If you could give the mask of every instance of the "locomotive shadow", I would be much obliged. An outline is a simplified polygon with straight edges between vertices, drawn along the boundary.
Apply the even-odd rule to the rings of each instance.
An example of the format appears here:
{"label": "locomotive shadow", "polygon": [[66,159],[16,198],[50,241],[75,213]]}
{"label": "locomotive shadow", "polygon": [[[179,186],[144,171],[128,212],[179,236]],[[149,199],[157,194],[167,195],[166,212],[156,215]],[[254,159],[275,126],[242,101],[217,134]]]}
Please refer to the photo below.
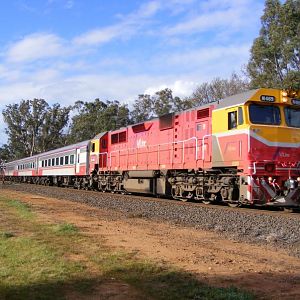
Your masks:
{"label": "locomotive shadow", "polygon": [[129,268],[116,269],[101,276],[89,278],[76,278],[72,280],[55,280],[47,282],[38,282],[26,285],[17,285],[5,286],[0,282],[0,299],[125,299],[225,299],[296,299],[300,294],[300,276],[290,276],[266,273],[247,273],[223,276],[203,274],[203,275],[177,271],[167,271],[164,269],[156,269],[146,270],[142,268]]}

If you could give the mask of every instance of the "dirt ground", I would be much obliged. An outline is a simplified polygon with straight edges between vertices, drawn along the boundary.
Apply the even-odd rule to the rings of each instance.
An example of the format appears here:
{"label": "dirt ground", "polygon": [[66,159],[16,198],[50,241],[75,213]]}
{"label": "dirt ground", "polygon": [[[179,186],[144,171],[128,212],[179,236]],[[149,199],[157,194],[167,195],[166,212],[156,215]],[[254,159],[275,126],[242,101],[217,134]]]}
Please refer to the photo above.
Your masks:
{"label": "dirt ground", "polygon": [[[254,292],[261,299],[300,299],[300,259],[287,255],[284,251],[267,247],[248,244],[225,239],[213,232],[179,226],[166,223],[160,223],[135,216],[125,216],[115,211],[107,211],[77,203],[15,192],[1,190],[2,194],[12,196],[31,205],[33,209],[43,221],[56,222],[67,222],[76,225],[83,233],[95,238],[105,239],[107,245],[117,250],[132,251],[136,252],[140,258],[145,258],[159,262],[167,263],[193,273],[201,281],[216,286],[226,287],[233,286]],[[126,299],[131,299],[130,295]]]}

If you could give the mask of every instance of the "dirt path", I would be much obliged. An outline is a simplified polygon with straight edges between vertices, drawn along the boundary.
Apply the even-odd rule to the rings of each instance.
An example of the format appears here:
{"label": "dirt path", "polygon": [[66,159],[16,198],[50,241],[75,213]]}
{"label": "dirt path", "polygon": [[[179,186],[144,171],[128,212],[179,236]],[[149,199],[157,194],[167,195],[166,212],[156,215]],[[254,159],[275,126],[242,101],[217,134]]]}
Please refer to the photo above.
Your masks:
{"label": "dirt path", "polygon": [[133,216],[128,218],[115,211],[109,211],[93,208],[83,204],[9,191],[1,190],[2,193],[16,198],[31,205],[33,209],[43,221],[56,222],[66,222],[71,223],[79,227],[83,233],[90,235],[93,239],[105,238],[107,245],[118,250],[135,251],[142,258],[146,258],[160,262],[165,262],[191,272],[203,282],[218,286],[233,286],[252,291],[262,299],[300,299],[300,259],[289,256],[283,251],[224,239],[216,233],[162,223],[158,223]]}

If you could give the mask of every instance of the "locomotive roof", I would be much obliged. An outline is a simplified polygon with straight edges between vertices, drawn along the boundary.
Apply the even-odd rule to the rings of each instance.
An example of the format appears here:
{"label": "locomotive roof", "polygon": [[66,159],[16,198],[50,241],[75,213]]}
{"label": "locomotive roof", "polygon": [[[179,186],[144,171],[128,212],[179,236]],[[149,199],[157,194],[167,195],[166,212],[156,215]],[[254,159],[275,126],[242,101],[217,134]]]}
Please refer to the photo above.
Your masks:
{"label": "locomotive roof", "polygon": [[[202,109],[212,106],[210,105],[215,105],[215,109],[220,109],[237,105],[246,103],[259,89],[252,89],[235,95],[224,98],[218,101],[207,103],[203,105],[185,110],[183,111],[192,111],[196,109]],[[158,118],[160,117],[154,117],[154,118],[130,125],[127,127],[130,127],[160,119]],[[123,128],[119,128],[112,131],[117,131]],[[176,113],[174,114],[178,113],[180,112],[174,112]]]}
{"label": "locomotive roof", "polygon": [[216,109],[220,109],[223,108],[237,105],[246,103],[249,99],[253,97],[256,92],[257,94],[258,89],[253,89],[244,92],[227,97],[217,102],[216,103]]}
{"label": "locomotive roof", "polygon": [[105,135],[108,131],[106,131],[101,133],[100,133],[96,135],[93,139],[99,139]]}

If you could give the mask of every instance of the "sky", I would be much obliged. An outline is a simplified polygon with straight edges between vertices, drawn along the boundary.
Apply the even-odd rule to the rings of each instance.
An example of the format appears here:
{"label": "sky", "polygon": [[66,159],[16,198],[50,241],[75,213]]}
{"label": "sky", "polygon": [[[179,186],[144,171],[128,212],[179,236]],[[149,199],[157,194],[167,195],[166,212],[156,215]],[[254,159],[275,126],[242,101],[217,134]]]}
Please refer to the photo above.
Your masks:
{"label": "sky", "polygon": [[[261,23],[260,18],[263,12],[264,0],[103,0],[11,0],[1,1],[0,18],[0,108],[1,112],[8,104],[18,103],[23,99],[44,98],[49,104],[58,103],[65,105],[72,104],[77,100],[92,101],[96,98],[103,100],[117,100],[130,105],[139,94],[152,94],[163,88],[171,88],[174,95],[182,97],[190,95],[197,85],[217,77],[226,78],[234,72],[240,73],[249,58],[249,52],[254,39],[258,36]],[[5,126],[0,114],[0,145],[6,142]]]}

